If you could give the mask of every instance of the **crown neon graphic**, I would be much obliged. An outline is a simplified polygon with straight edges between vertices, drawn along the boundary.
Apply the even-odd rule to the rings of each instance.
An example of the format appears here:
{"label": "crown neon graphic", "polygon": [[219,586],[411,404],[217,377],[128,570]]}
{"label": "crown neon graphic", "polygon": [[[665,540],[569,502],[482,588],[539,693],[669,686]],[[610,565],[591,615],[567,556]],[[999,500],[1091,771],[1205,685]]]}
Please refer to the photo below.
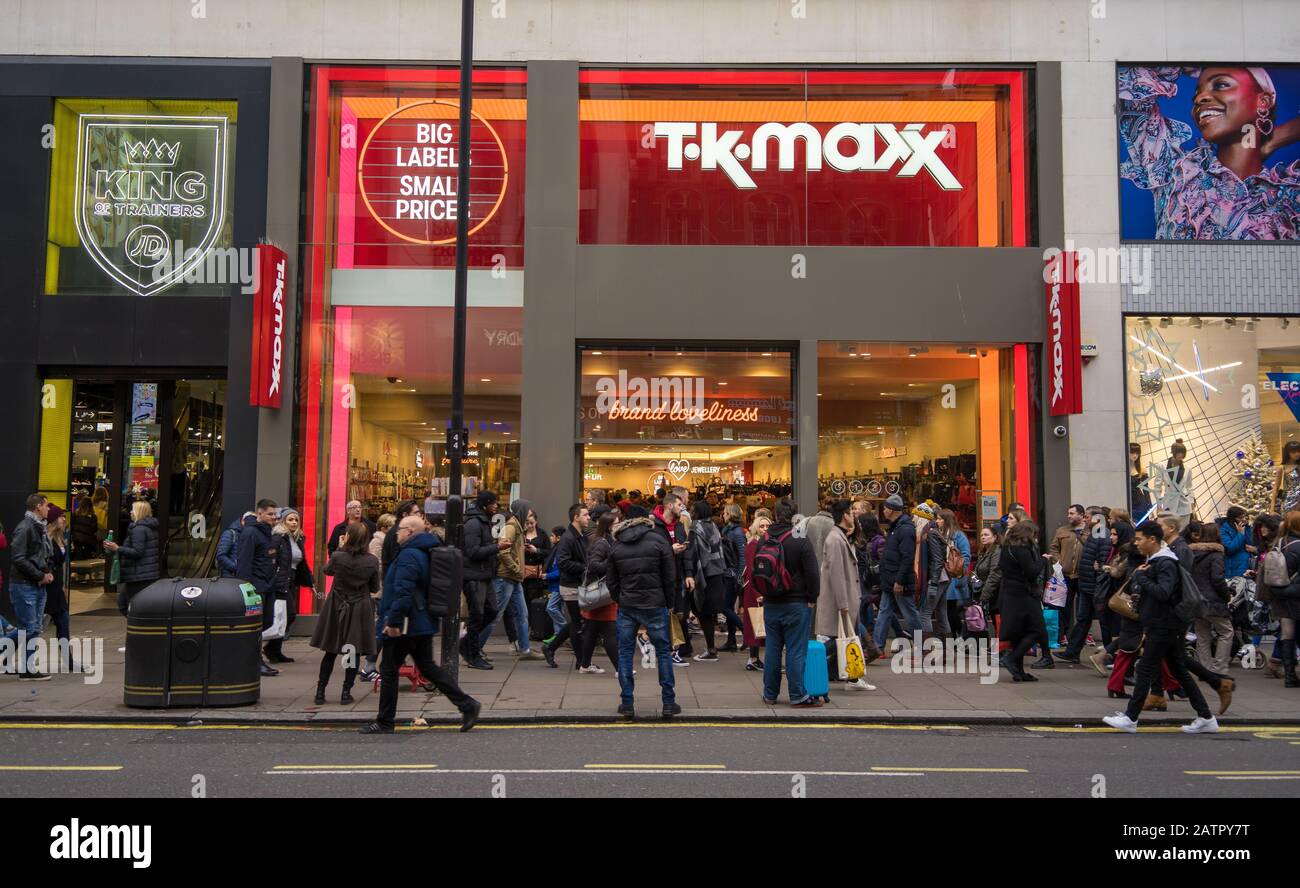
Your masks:
{"label": "crown neon graphic", "polygon": [[167,143],[151,138],[147,142],[126,140],[124,144],[128,161],[133,164],[143,166],[174,166],[179,158],[180,142]]}

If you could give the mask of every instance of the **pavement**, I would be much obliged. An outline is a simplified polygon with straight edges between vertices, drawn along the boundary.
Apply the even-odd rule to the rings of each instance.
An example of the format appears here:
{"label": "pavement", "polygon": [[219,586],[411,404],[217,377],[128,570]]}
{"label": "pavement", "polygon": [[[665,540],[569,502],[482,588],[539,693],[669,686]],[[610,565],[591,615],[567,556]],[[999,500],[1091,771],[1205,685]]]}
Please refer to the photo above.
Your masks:
{"label": "pavement", "polygon": [[[868,667],[867,678],[877,691],[844,691],[842,683],[832,682],[830,703],[820,709],[793,709],[784,701],[772,707],[761,703],[762,676],[744,670],[745,654],[720,654],[720,661],[675,669],[676,695],[686,720],[759,723],[800,721],[853,723],[1093,725],[1126,702],[1106,697],[1104,682],[1090,667],[1057,665],[1055,669],[1037,671],[1038,683],[1013,683],[1004,671],[995,683],[982,683],[978,674],[899,674],[885,657]],[[296,662],[280,666],[281,676],[264,679],[257,704],[227,708],[150,710],[125,707],[122,698],[125,622],[118,616],[82,616],[74,619],[73,630],[82,639],[103,638],[103,678],[95,685],[74,674],[55,675],[50,682],[31,683],[0,675],[0,724],[48,720],[66,722],[118,721],[183,723],[297,724],[362,723],[372,719],[377,709],[377,689],[358,682],[354,705],[340,705],[341,669],[336,669],[323,707],[313,703],[320,654],[302,637],[288,638],[283,649]],[[460,668],[461,688],[484,703],[484,722],[594,722],[615,720],[619,683],[604,656],[592,661],[607,669],[604,675],[578,675],[571,652],[557,654],[560,669],[549,669],[543,660],[519,660],[499,635],[487,647],[496,667],[491,672]],[[1300,689],[1284,689],[1282,681],[1233,666],[1237,689],[1223,724],[1300,725]],[[442,695],[414,692],[403,680],[398,707],[398,722],[422,717],[433,724],[455,720],[455,710]],[[638,718],[659,720],[659,690],[654,670],[643,670],[637,657],[636,696]],[[1186,702],[1171,702],[1168,714],[1149,713],[1141,720],[1144,726],[1187,722],[1195,716]],[[1217,712],[1217,698],[1210,692],[1207,698]]]}
{"label": "pavement", "polygon": [[[961,797],[965,799],[1208,797],[1249,801],[1246,810],[1230,805],[1217,813],[1197,805],[1126,820],[1167,824],[1187,816],[1224,824],[1262,818],[1260,800],[1300,795],[1300,729],[1225,726],[1219,734],[1188,736],[1173,728],[1144,728],[1136,735],[1066,727],[769,723],[702,724],[688,721],[574,725],[485,723],[464,735],[451,726],[400,730],[392,736],[359,736],[353,727],[294,725],[172,727],[160,725],[9,724],[0,730],[0,777],[11,797],[74,800],[80,813],[85,799],[225,797],[319,798],[598,797],[603,799],[751,797]],[[1254,836],[1221,841],[1223,846],[1273,851],[1285,867],[1286,846],[1280,835],[1266,850]],[[1116,826],[1104,840],[1082,842],[1077,851],[1107,855],[1121,832]],[[1089,806],[1089,818],[1125,818],[1125,812]],[[1048,816],[1059,825],[1062,815],[1075,813],[1054,808]],[[188,815],[172,823],[194,831]]]}

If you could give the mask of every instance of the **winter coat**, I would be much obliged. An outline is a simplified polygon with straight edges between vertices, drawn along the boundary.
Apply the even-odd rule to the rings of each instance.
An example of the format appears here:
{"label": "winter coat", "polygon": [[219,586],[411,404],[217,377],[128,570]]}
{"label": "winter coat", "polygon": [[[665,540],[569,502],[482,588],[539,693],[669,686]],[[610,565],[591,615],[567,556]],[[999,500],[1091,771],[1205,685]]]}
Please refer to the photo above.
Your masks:
{"label": "winter coat", "polygon": [[125,539],[118,549],[118,555],[120,559],[120,578],[123,583],[136,583],[157,580],[161,574],[161,556],[159,542],[159,521],[151,516],[130,524]]}
{"label": "winter coat", "polygon": [[422,609],[416,603],[415,596],[417,592],[424,594],[429,582],[429,551],[442,543],[436,534],[420,533],[410,538],[400,548],[397,556],[385,574],[383,593],[380,604],[380,613],[384,615],[386,626],[401,629],[406,624],[404,634],[409,637],[437,635],[437,622],[426,608]]}
{"label": "winter coat", "polygon": [[498,557],[499,553],[498,542],[493,533],[492,517],[480,509],[476,503],[471,503],[467,508],[463,531],[463,579],[468,580],[491,580],[497,576]]}
{"label": "winter coat", "polygon": [[1140,623],[1145,630],[1161,630],[1179,632],[1186,630],[1186,624],[1174,613],[1174,607],[1181,599],[1181,576],[1179,560],[1170,547],[1166,546],[1147,558],[1144,569],[1135,570],[1130,585],[1139,596],[1137,607]]}
{"label": "winter coat", "polygon": [[980,580],[979,592],[981,605],[991,614],[999,612],[999,593],[1001,578],[1001,555],[1003,546],[996,544],[978,555],[975,563],[974,574]]}
{"label": "winter coat", "polygon": [[1249,526],[1239,530],[1234,523],[1224,518],[1218,524],[1220,536],[1224,547],[1224,576],[1229,579],[1244,575],[1249,566],[1250,553],[1246,552],[1246,546],[1253,545],[1251,538],[1251,530]]}
{"label": "winter coat", "polygon": [[[349,521],[345,516],[344,520],[335,525],[327,539],[327,551],[330,556],[339,548],[340,539],[346,537]],[[367,529],[366,543],[370,540],[377,528],[376,524],[368,519],[363,518],[362,521]]]}
{"label": "winter coat", "polygon": [[1172,541],[1167,544],[1174,555],[1180,563],[1181,567],[1190,573],[1193,568],[1193,558],[1191,550],[1187,541],[1182,536],[1178,536]]}
{"label": "winter coat", "polygon": [[730,546],[734,553],[736,566],[731,572],[731,576],[738,586],[744,571],[745,561],[746,536],[744,528],[739,523],[729,522],[722,532],[723,546]]}
{"label": "winter coat", "polygon": [[101,552],[101,545],[98,534],[98,524],[93,514],[85,515],[74,512],[71,516],[70,524],[72,549],[75,558],[97,558]]}
{"label": "winter coat", "polygon": [[784,604],[799,601],[815,603],[820,595],[820,555],[814,552],[810,541],[805,538],[800,538],[793,533],[793,525],[789,523],[775,524],[769,525],[766,535],[774,539],[785,536],[782,546],[785,566],[791,577],[791,589],[779,597],[768,597],[764,604]]}
{"label": "winter coat", "polygon": [[1277,542],[1283,549],[1288,577],[1293,578],[1289,585],[1281,587],[1272,587],[1274,598],[1270,605],[1272,615],[1277,618],[1300,619],[1300,539],[1285,537]]}
{"label": "winter coat", "polygon": [[1221,544],[1197,542],[1190,545],[1194,566],[1191,572],[1198,586],[1209,603],[1206,616],[1229,616],[1227,603],[1231,596],[1231,591],[1227,585],[1224,576],[1224,548]]}
{"label": "winter coat", "polygon": [[38,520],[28,512],[15,528],[11,544],[11,583],[38,585],[42,583],[45,574],[49,572],[53,546],[48,536],[46,523]]}
{"label": "winter coat", "polygon": [[367,546],[367,552],[371,555],[379,562],[382,556],[383,543],[389,532],[377,529],[371,537],[370,541]]}
{"label": "winter coat", "polygon": [[216,558],[219,577],[234,577],[237,571],[238,543],[242,523],[238,520],[233,522],[222,533],[217,545]]}
{"label": "winter coat", "polygon": [[860,603],[859,581],[856,556],[846,534],[839,527],[833,527],[831,533],[826,536],[821,556],[820,573],[820,594],[818,598],[814,625],[816,634],[834,638],[840,634],[838,614],[842,610],[848,610],[851,628],[857,625]]}
{"label": "winter coat", "polygon": [[66,547],[62,548],[53,543],[50,564],[50,569],[53,579],[46,587],[46,602],[44,612],[52,617],[58,616],[69,610],[69,606],[67,590],[67,568],[69,561],[69,551]]}
{"label": "winter coat", "polygon": [[[1121,535],[1121,541],[1118,547],[1113,548],[1103,570],[1108,576],[1108,599],[1123,590],[1131,594],[1135,592],[1131,579],[1136,567],[1142,563],[1143,557],[1134,549],[1131,526],[1126,535]],[[1120,631],[1117,639],[1118,649],[1129,652],[1136,652],[1140,647],[1143,635],[1142,624],[1136,620],[1120,615]]]}
{"label": "winter coat", "polygon": [[1100,535],[1089,535],[1083,544],[1078,569],[1078,587],[1081,594],[1093,597],[1096,591],[1099,567],[1104,561],[1111,546],[1108,533]]}
{"label": "winter coat", "polygon": [[727,575],[725,556],[722,551],[723,541],[717,525],[712,521],[696,521],[691,526],[688,536],[688,547],[684,553],[686,575],[695,579],[697,586],[703,586],[715,577]]}
{"label": "winter coat", "polygon": [[742,597],[741,601],[743,608],[741,612],[743,640],[746,647],[763,647],[763,640],[756,637],[754,633],[754,627],[750,618],[749,609],[761,607],[762,603],[761,597],[753,585],[750,572],[760,539],[756,538],[748,541],[746,545],[744,562],[745,568],[742,574]]}
{"label": "winter coat", "polygon": [[972,554],[969,540],[964,532],[957,530],[952,535],[952,544],[962,556],[963,560],[962,576],[952,578],[948,585],[946,596],[949,601],[969,602],[970,594],[968,575],[972,559]]}
{"label": "winter coat", "polygon": [[293,546],[288,532],[277,532],[273,530],[273,538],[276,544],[276,575],[273,587],[277,597],[283,599],[296,598],[296,591],[301,587],[314,588],[314,578],[306,557],[305,540],[299,538],[298,545],[302,556],[296,568],[293,563]]}
{"label": "winter coat", "polygon": [[1001,548],[1000,563],[1001,575],[998,593],[998,603],[1001,619],[999,633],[999,640],[1015,643],[1026,637],[1035,636],[1044,645],[1047,641],[1047,631],[1042,612],[1041,584],[1043,575],[1051,571],[1047,558],[1029,546],[1006,545]]}
{"label": "winter coat", "polygon": [[581,584],[588,560],[588,539],[586,535],[579,532],[570,524],[556,546],[556,564],[559,570],[561,587],[576,588]]}
{"label": "winter coat", "polygon": [[551,561],[553,546],[550,541],[549,534],[539,528],[536,532],[536,536],[529,540],[525,534],[524,562],[526,568],[531,567],[535,568],[539,571],[539,575],[534,577],[526,577],[524,581],[524,592],[526,600],[530,600],[546,591],[546,584],[545,575]]}
{"label": "winter coat", "polygon": [[[587,562],[584,574],[584,581],[588,583],[596,582],[606,577],[611,549],[611,538],[607,535],[590,543],[588,547]],[[612,603],[607,606],[590,611],[582,609],[580,612],[584,619],[596,621],[613,621],[617,619],[617,604]]]}
{"label": "winter coat", "polygon": [[524,533],[523,526],[518,517],[512,514],[508,519],[502,529],[500,540],[510,543],[507,548],[499,550],[497,564],[497,576],[515,582],[523,582],[524,548]]}
{"label": "winter coat", "polygon": [[323,605],[311,639],[311,646],[328,653],[341,654],[347,645],[351,645],[356,654],[372,658],[376,653],[374,602],[372,596],[381,590],[379,560],[370,553],[355,554],[340,548],[332,556],[324,569],[324,574],[334,578],[330,593]]}
{"label": "winter coat", "polygon": [[925,574],[928,586],[947,583],[943,580],[949,537],[941,532],[936,524],[932,524],[925,535],[926,544],[925,551]]}
{"label": "winter coat", "polygon": [[1080,536],[1080,532],[1071,525],[1065,524],[1058,528],[1049,545],[1049,553],[1055,556],[1062,567],[1064,573],[1067,578],[1077,578],[1083,546],[1083,541]]}
{"label": "winter coat", "polygon": [[859,544],[855,542],[853,546],[857,562],[860,593],[862,599],[869,601],[873,605],[880,601],[878,570],[878,561],[872,556],[873,540]]}
{"label": "winter coat", "polygon": [[825,510],[821,510],[815,515],[805,518],[803,523],[805,534],[811,545],[819,561],[824,550],[825,541],[835,528],[835,522],[832,514]]}
{"label": "winter coat", "polygon": [[[685,524],[679,519],[670,524],[665,519],[662,505],[655,507],[651,517],[656,530],[668,543],[671,551],[674,544],[686,544],[688,540],[688,534]],[[680,553],[674,553],[674,585],[679,589],[683,586],[685,575],[684,551]]]}
{"label": "winter coat", "polygon": [[635,518],[615,524],[612,529],[613,541],[608,559],[605,578],[612,599],[621,607],[640,609],[672,608],[676,602],[676,572],[671,547],[652,518]]}
{"label": "winter coat", "polygon": [[277,544],[273,538],[271,527],[257,520],[254,515],[245,519],[237,541],[237,562],[235,577],[251,583],[264,600],[264,612],[274,611],[265,600],[272,591],[276,575]]}
{"label": "winter coat", "polygon": [[885,591],[891,591],[896,583],[902,586],[904,594],[915,593],[916,579],[914,568],[914,555],[917,545],[916,528],[911,516],[904,513],[891,526],[881,553],[880,564],[881,589]]}

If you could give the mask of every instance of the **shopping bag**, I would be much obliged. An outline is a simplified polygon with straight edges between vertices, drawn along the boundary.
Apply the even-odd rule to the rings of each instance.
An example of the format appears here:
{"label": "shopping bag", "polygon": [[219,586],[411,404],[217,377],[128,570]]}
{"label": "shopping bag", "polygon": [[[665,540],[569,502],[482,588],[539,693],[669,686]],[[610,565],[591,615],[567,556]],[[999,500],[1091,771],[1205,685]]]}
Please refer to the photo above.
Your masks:
{"label": "shopping bag", "polygon": [[838,618],[838,635],[836,639],[836,649],[839,679],[845,681],[856,681],[865,675],[865,660],[860,642],[848,617],[841,613]]}
{"label": "shopping bag", "polygon": [[670,629],[670,643],[671,647],[675,648],[685,643],[685,636],[683,632],[679,616],[674,613],[669,613]]}
{"label": "shopping bag", "polygon": [[263,631],[262,636],[263,641],[277,640],[285,638],[287,633],[288,611],[288,600],[277,598],[274,603],[274,616],[272,625]]}
{"label": "shopping bag", "polygon": [[747,608],[747,612],[751,625],[754,639],[765,639],[766,635],[765,628],[764,610],[762,606]]}
{"label": "shopping bag", "polygon": [[1059,620],[1059,611],[1053,608],[1043,608],[1043,616],[1047,631],[1046,633],[1049,647],[1054,646],[1060,637]]}
{"label": "shopping bag", "polygon": [[1044,594],[1044,603],[1056,607],[1064,607],[1068,599],[1068,586],[1061,564],[1053,564],[1053,576],[1047,582]]}

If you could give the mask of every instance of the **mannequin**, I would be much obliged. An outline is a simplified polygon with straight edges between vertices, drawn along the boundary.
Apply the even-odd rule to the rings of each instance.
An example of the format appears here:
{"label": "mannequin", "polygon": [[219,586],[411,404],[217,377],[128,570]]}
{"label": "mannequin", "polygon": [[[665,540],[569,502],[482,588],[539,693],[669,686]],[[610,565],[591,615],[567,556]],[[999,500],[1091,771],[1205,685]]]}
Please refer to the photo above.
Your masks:
{"label": "mannequin", "polygon": [[1165,466],[1160,469],[1158,480],[1160,489],[1159,504],[1160,511],[1177,519],[1180,533],[1190,520],[1194,506],[1191,471],[1185,465],[1187,451],[1182,439],[1176,439],[1170,450],[1170,457]]}
{"label": "mannequin", "polygon": [[1285,516],[1287,512],[1300,509],[1300,441],[1292,440],[1285,443],[1282,450],[1281,464],[1276,478],[1271,511]]}

